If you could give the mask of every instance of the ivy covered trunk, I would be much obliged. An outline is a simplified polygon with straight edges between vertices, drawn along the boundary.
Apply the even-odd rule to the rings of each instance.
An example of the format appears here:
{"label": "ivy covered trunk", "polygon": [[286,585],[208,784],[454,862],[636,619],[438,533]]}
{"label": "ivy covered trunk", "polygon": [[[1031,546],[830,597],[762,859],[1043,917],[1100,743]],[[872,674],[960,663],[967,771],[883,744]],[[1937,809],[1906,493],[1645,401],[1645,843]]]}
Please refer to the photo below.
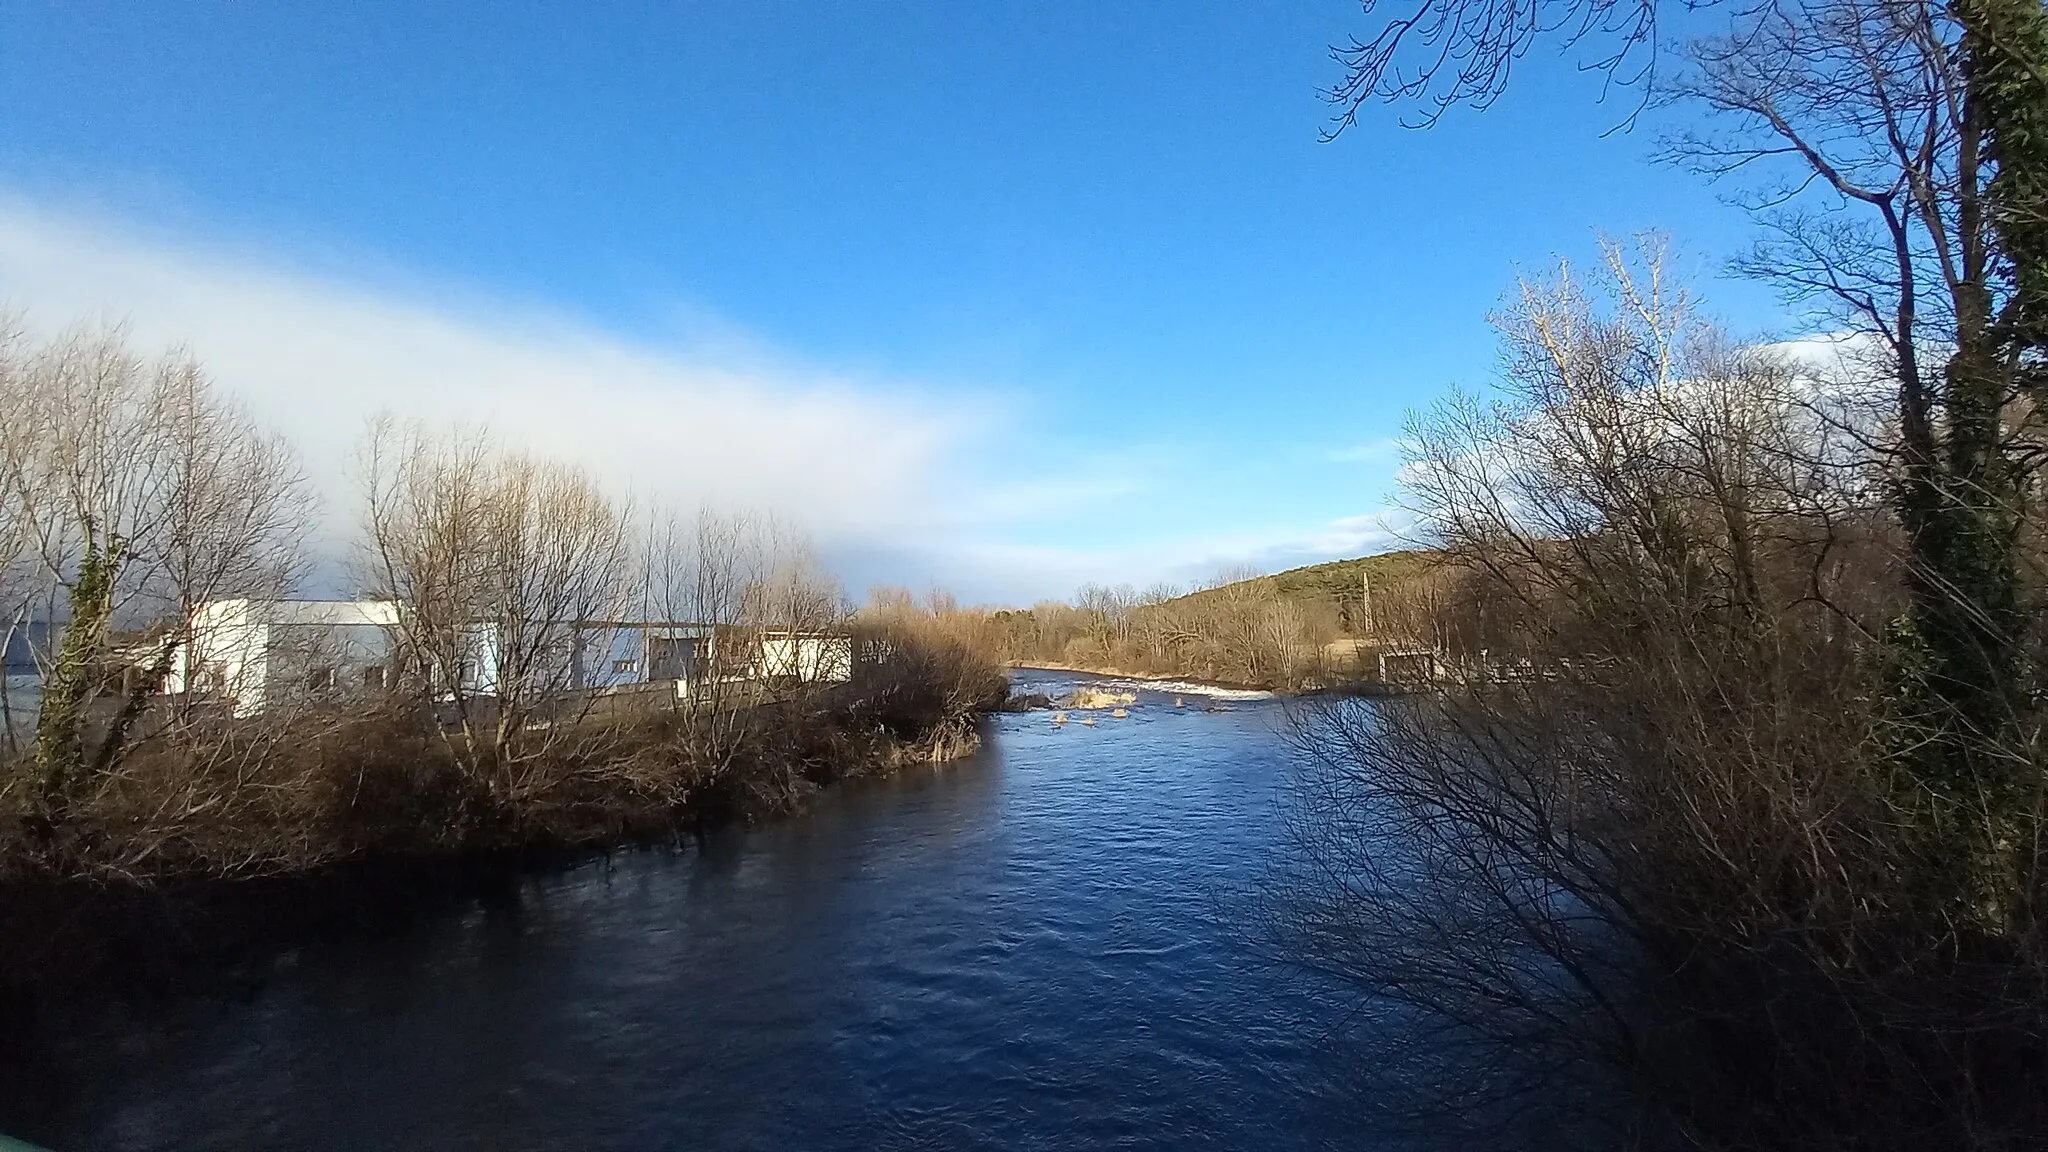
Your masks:
{"label": "ivy covered trunk", "polygon": [[1951,352],[1937,389],[1922,391],[1908,382],[1901,413],[1908,438],[1899,512],[1911,543],[1911,696],[1926,728],[1918,740],[1917,780],[1948,808],[1975,814],[1957,826],[1929,829],[1954,847],[1970,842],[1981,908],[1998,909],[2029,864],[2017,859],[2039,782],[2037,761],[2013,751],[2030,743],[2021,722],[2040,683],[2029,648],[2031,627],[2043,606],[2023,594],[2021,540],[2035,497],[2029,426],[2048,395],[2042,355],[2048,347],[2048,14],[2040,0],[1960,0],[1952,10],[1962,29],[1963,106],[1957,156],[1955,327]]}
{"label": "ivy covered trunk", "polygon": [[52,669],[46,677],[34,753],[41,802],[46,815],[55,816],[61,812],[84,767],[85,712],[99,685],[98,665],[111,621],[116,576],[122,557],[122,542],[115,538],[102,549],[89,534],[76,581],[70,589],[71,618],[59,644]]}

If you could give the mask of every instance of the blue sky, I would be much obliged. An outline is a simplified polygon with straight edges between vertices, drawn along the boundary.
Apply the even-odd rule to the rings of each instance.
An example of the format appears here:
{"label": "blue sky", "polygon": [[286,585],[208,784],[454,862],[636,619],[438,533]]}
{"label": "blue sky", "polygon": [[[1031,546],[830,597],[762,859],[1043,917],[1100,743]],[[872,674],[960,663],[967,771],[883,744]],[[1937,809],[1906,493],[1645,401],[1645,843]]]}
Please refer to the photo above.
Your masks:
{"label": "blue sky", "polygon": [[1718,275],[1750,231],[1695,177],[1652,163],[1652,132],[1609,133],[1628,112],[1568,58],[1532,54],[1503,102],[1412,132],[1388,109],[1326,144],[1328,44],[1366,26],[1355,3],[785,3],[32,3],[0,0],[0,294],[44,324],[86,313],[124,317],[145,340],[189,340],[222,381],[303,442],[315,476],[336,487],[347,438],[374,407],[480,422],[609,471],[646,501],[766,504],[817,532],[852,584],[945,582],[975,601],[1066,595],[1080,580],[1187,580],[1234,561],[1277,567],[1380,546],[1402,415],[1454,383],[1484,383],[1495,356],[1485,317],[1517,270],[1589,255],[1598,231],[1671,230],[1716,306],[1739,330],[1791,334],[1766,289]]}

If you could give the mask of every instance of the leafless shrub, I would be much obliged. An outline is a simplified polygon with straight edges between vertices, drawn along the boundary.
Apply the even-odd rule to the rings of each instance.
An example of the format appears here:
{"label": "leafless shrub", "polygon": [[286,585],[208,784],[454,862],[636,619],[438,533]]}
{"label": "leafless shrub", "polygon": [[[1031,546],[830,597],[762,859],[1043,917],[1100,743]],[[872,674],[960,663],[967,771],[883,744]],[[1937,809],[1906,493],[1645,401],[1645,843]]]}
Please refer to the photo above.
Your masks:
{"label": "leafless shrub", "polygon": [[1001,664],[1002,632],[989,613],[960,609],[949,596],[935,595],[922,606],[901,590],[883,590],[871,594],[870,603],[854,619],[863,670],[862,713],[894,733],[924,735],[928,740],[920,758],[943,761],[979,746],[971,728],[976,715],[1001,703],[1009,689]]}

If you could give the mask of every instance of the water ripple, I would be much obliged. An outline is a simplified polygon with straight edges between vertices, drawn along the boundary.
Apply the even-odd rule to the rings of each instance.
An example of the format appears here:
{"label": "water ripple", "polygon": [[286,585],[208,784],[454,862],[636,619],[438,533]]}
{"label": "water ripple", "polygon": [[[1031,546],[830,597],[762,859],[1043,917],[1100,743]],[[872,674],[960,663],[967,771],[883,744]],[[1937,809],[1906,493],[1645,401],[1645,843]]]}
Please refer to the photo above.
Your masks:
{"label": "water ripple", "polygon": [[[1228,892],[1251,876],[1278,837],[1274,790],[1285,763],[1271,704],[1239,700],[1227,714],[1179,708],[1147,687],[1128,719],[1056,730],[1040,714],[997,717],[988,749],[973,762],[829,794],[810,817],[717,837],[701,856],[648,855],[531,881],[516,900],[453,916],[410,937],[312,948],[245,1004],[189,1006],[123,1042],[81,1044],[78,1093],[64,1147],[807,1148],[1302,1148],[1323,1146],[1337,1131],[1307,1086],[1313,1055],[1293,992],[1251,964],[1228,929]],[[1074,678],[1050,675],[1027,690],[1056,690]]]}

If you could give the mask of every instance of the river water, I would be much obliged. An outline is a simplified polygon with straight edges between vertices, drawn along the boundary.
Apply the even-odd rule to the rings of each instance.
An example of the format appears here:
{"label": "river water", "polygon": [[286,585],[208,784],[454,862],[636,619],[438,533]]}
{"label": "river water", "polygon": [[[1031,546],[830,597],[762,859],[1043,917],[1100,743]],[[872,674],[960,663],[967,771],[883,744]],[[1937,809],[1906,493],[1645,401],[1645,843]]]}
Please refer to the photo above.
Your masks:
{"label": "river water", "polygon": [[[1127,718],[1056,728],[1045,712],[991,718],[985,751],[968,761],[832,790],[799,818],[718,834],[698,853],[634,853],[525,881],[515,895],[455,911],[400,935],[302,948],[248,996],[192,999],[74,1047],[60,1075],[63,1098],[11,1113],[39,1117],[24,1135],[60,1148],[864,1149],[869,1148],[1306,1148],[1344,1145],[1348,1126],[1338,1094],[1321,1091],[1326,1011],[1288,975],[1261,966],[1242,940],[1243,898],[1280,843],[1280,791],[1289,768],[1278,703],[1240,698],[1204,712],[1205,697],[1146,691]],[[1019,691],[1059,691],[1087,677],[1021,671]]]}

